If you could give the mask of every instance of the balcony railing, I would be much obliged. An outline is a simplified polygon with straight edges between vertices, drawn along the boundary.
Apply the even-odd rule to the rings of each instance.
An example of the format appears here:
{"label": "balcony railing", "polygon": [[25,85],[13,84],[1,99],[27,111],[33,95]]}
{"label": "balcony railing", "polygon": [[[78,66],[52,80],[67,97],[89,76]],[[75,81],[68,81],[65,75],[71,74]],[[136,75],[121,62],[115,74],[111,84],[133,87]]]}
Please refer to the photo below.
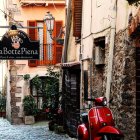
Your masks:
{"label": "balcony railing", "polygon": [[42,5],[43,6],[47,6],[51,4],[60,5],[65,5],[65,0],[19,0],[21,5],[21,6],[25,6],[34,5],[38,6]]}

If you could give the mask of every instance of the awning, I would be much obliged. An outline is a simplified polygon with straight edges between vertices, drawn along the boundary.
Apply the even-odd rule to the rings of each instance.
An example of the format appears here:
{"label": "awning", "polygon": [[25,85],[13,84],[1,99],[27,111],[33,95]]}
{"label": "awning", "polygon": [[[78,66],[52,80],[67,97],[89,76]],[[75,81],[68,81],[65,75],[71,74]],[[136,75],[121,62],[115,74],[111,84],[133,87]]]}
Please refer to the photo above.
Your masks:
{"label": "awning", "polygon": [[78,69],[78,66],[80,70],[80,62],[69,62],[67,63],[61,63],[61,67],[64,68],[70,68],[77,67]]}

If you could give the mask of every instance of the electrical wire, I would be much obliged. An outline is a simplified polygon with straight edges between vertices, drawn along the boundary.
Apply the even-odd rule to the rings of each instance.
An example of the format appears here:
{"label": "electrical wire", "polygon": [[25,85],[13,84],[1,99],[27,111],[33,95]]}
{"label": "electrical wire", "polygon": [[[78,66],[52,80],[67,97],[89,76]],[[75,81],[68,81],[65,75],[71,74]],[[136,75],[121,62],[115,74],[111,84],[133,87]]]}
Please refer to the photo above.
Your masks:
{"label": "electrical wire", "polygon": [[4,12],[4,15],[8,16],[10,18],[15,22],[21,27],[23,27],[20,23],[13,18],[4,11],[1,9],[0,10],[3,14]]}
{"label": "electrical wire", "polygon": [[[56,7],[55,2],[54,4],[54,0],[51,0],[53,4],[54,8],[57,12],[58,14],[59,12],[59,14],[63,12],[63,11],[60,12]],[[65,10],[65,9],[64,8],[64,10]]]}
{"label": "electrical wire", "polygon": [[51,0],[56,11],[59,13],[59,12],[54,3],[54,0]]}
{"label": "electrical wire", "polygon": [[94,33],[92,32],[88,35],[82,38],[83,39],[85,39],[92,35],[100,33],[106,30],[111,28],[111,26],[108,27],[100,31]]}

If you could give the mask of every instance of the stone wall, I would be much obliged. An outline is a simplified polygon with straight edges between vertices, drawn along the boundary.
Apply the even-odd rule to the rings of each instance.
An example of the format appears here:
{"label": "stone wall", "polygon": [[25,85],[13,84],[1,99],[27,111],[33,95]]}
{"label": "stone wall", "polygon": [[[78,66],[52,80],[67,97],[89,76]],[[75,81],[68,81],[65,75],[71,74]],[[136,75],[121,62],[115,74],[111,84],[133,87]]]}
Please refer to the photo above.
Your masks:
{"label": "stone wall", "polygon": [[[110,105],[115,120],[116,126],[117,127],[122,130],[122,131],[125,135],[125,140],[134,140],[136,139],[135,134],[136,134],[135,130],[136,122],[135,124],[136,118],[136,101],[135,103],[136,95],[136,90],[135,85],[136,87],[135,72],[135,47],[133,47],[131,42],[129,41],[128,37],[127,30],[125,30],[117,33],[115,41],[115,45],[113,63],[112,77],[111,90],[111,95],[109,96],[113,97],[113,101]],[[95,97],[103,96],[104,95],[106,90],[107,68],[108,60],[109,44],[105,46],[105,65],[97,66],[96,67],[95,62],[94,60],[88,63],[89,64],[88,69],[89,81],[91,81],[90,74],[92,71],[92,83],[88,82],[88,87],[90,92],[90,84],[92,84],[92,95]],[[91,68],[91,64],[92,62],[92,66]]]}
{"label": "stone wall", "polygon": [[105,61],[104,65],[95,65],[95,57],[94,59],[95,53],[95,46],[94,44],[93,51],[93,59],[92,64],[93,62],[92,66],[93,64],[92,69],[92,81],[93,79],[92,84],[92,86],[93,96],[96,97],[104,96],[105,94],[106,89],[107,73],[108,56],[108,54],[109,56],[109,42],[105,44]]}
{"label": "stone wall", "polygon": [[104,95],[103,91],[103,87],[104,75],[104,67],[106,66],[102,66],[96,67],[94,64],[93,71],[93,95],[96,97],[103,96]]}
{"label": "stone wall", "polygon": [[11,123],[15,124],[19,124],[23,123],[23,122],[22,118],[19,118],[18,114],[20,110],[20,108],[21,107],[17,106],[16,105],[17,102],[21,102],[21,98],[19,97],[14,96],[16,95],[16,93],[20,92],[18,88],[17,87],[17,77],[18,79],[17,74],[17,69],[15,61],[11,60],[10,61],[10,84],[11,90],[10,88],[11,100]]}
{"label": "stone wall", "polygon": [[136,91],[135,84],[136,86],[135,75],[135,47],[132,46],[131,43],[128,38],[127,30],[122,31],[118,32],[116,36],[115,45],[114,56],[113,69],[112,73],[113,72],[111,91],[111,98],[112,96],[114,100],[113,101],[110,105],[114,115],[116,124],[118,128],[122,130],[125,135],[125,140],[136,140],[135,133],[136,130],[135,129],[136,124],[135,123],[136,119],[136,114],[135,109],[136,111],[136,105],[135,101],[136,97]]}

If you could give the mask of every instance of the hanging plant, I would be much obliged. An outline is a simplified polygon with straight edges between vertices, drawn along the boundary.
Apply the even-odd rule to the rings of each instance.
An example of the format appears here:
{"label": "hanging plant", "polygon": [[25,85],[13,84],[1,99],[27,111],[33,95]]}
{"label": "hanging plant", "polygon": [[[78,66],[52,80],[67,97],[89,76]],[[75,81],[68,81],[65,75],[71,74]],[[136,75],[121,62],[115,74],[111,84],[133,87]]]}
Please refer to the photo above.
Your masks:
{"label": "hanging plant", "polygon": [[54,71],[54,67],[50,66],[48,66],[47,70],[47,74],[46,75],[50,76],[48,77],[53,77],[57,79],[59,79],[60,74],[58,73],[60,72]]}
{"label": "hanging plant", "polygon": [[29,80],[30,79],[30,75],[28,74],[26,74],[23,76],[24,80]]}
{"label": "hanging plant", "polygon": [[6,97],[1,95],[0,96],[0,110],[1,112],[6,110]]}
{"label": "hanging plant", "polygon": [[36,75],[32,80],[32,85],[38,90],[41,88],[42,82],[38,75]]}

